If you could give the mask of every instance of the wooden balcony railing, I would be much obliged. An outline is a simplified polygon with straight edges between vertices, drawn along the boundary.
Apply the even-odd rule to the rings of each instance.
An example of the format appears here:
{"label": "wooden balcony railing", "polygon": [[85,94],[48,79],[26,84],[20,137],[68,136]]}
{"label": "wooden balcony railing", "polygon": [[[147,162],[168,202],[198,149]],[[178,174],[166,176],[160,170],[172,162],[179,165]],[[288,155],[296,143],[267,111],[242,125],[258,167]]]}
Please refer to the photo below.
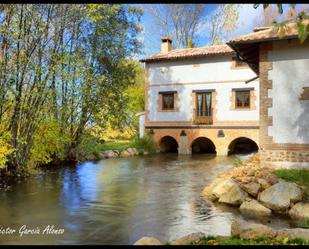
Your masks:
{"label": "wooden balcony railing", "polygon": [[203,112],[202,115],[198,115],[197,111],[195,108],[193,111],[193,124],[211,124],[213,123],[213,119],[212,112],[213,114],[213,109],[211,109],[211,116],[206,116]]}

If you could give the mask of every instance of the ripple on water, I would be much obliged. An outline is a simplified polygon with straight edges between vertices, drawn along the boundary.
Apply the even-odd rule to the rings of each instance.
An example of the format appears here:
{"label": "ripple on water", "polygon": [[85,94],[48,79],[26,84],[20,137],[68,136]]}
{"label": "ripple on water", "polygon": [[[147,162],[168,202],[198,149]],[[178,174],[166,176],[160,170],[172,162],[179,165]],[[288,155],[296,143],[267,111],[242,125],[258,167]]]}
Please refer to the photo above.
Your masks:
{"label": "ripple on water", "polygon": [[[33,236],[25,238],[17,238],[0,237],[0,244],[13,243],[17,244],[46,242],[48,244],[132,244],[138,239],[144,236],[154,236],[163,241],[171,240],[189,233],[201,231],[209,235],[229,235],[231,221],[241,216],[237,210],[213,204],[202,199],[200,195],[203,188],[213,180],[217,174],[231,167],[234,157],[215,157],[207,155],[181,156],[160,154],[160,155],[102,160],[96,163],[88,162],[72,167],[61,167],[40,173],[39,177],[33,177],[25,181],[13,184],[11,190],[1,195],[0,210],[0,218],[1,224],[17,227],[24,223],[35,224],[44,224],[50,222],[66,229],[63,237],[52,236],[46,239]],[[288,223],[278,219],[271,221],[271,225],[279,227],[286,227]]]}

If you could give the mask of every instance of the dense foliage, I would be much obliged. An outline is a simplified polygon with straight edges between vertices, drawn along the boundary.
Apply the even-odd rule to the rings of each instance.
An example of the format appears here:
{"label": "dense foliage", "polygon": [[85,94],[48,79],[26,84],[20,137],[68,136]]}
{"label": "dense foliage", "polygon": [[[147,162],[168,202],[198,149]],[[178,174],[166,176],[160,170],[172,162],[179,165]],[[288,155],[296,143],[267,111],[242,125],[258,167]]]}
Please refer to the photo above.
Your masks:
{"label": "dense foliage", "polygon": [[78,148],[83,140],[85,131],[88,127],[96,124],[103,127],[109,122],[108,118],[121,123],[129,112],[126,107],[128,86],[134,85],[136,71],[139,66],[128,59],[133,54],[137,53],[140,47],[137,37],[140,30],[138,23],[142,13],[140,9],[124,5],[109,5],[81,4],[77,5],[59,4],[10,4],[0,6],[0,132],[0,168],[7,163],[12,171],[21,170],[27,165],[45,164],[57,159],[68,158],[75,159],[78,152]]}

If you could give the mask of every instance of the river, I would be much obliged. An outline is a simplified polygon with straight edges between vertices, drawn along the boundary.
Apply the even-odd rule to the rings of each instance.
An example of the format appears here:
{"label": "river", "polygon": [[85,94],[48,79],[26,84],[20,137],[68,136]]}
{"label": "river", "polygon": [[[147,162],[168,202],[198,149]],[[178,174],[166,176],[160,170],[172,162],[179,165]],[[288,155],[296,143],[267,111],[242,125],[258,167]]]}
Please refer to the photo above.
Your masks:
{"label": "river", "polygon": [[[215,205],[204,200],[200,195],[201,191],[221,172],[232,167],[234,156],[226,157],[222,156],[196,155],[159,154],[138,157],[109,159],[96,162],[87,162],[72,166],[68,165],[45,170],[27,179],[14,183],[9,190],[0,192],[0,244],[132,244],[142,236],[152,236],[166,242],[193,232],[203,232],[209,235],[230,235],[230,224],[236,218],[242,217],[236,208]],[[276,227],[290,227],[289,221],[274,216],[271,220],[265,221]],[[7,233],[10,227],[11,234]],[[56,230],[59,234],[53,234]]]}

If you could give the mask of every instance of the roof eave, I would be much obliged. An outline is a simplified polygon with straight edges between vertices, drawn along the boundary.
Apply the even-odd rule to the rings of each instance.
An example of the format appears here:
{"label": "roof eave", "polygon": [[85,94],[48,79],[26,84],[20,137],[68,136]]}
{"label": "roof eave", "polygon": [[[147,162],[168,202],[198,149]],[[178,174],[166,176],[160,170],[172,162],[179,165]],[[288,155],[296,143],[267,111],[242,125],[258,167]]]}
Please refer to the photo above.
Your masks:
{"label": "roof eave", "polygon": [[169,57],[161,58],[145,58],[138,61],[143,62],[148,62],[146,63],[153,62],[169,61],[182,60],[193,59],[207,57],[214,56],[227,55],[231,54],[231,55],[235,53],[234,51],[230,51],[230,52],[221,53],[209,54],[199,55],[187,56],[173,57],[167,58]]}

